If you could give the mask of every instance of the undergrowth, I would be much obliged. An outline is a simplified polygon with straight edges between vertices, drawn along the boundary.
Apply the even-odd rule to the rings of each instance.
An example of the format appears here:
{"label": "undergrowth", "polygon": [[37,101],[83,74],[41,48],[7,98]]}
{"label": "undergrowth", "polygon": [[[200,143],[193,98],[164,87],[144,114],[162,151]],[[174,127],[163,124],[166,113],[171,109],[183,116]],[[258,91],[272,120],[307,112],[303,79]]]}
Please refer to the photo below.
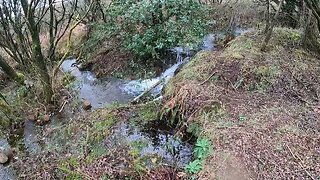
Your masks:
{"label": "undergrowth", "polygon": [[[319,83],[319,60],[300,46],[301,32],[297,30],[282,28],[275,28],[266,52],[260,52],[261,40],[265,36],[261,30],[254,30],[238,37],[229,43],[225,49],[217,52],[200,52],[170,81],[165,90],[164,103],[161,111],[164,117],[174,117],[175,124],[180,124],[180,131],[186,130],[195,134],[206,137],[210,140],[215,148],[215,152],[210,152],[205,163],[196,158],[186,169],[190,173],[196,173],[200,179],[214,179],[233,178],[247,179],[261,177],[268,179],[277,178],[284,178],[290,176],[300,179],[315,177],[319,170],[313,168],[317,161],[316,153],[311,150],[307,151],[308,157],[301,156],[305,151],[296,147],[301,146],[316,148],[314,142],[319,142],[319,117],[318,105]],[[300,156],[302,165],[297,165],[291,156]],[[302,167],[311,167],[303,172],[298,170]],[[313,139],[306,142],[306,138]],[[270,171],[273,167],[277,171]],[[263,162],[263,167],[259,166]]]}

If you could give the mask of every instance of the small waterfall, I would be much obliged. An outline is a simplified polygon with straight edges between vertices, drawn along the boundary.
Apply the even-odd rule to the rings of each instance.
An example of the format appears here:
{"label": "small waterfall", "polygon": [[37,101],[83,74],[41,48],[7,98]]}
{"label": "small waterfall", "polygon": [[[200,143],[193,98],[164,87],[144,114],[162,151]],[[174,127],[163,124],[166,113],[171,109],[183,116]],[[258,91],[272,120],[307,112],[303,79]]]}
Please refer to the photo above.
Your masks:
{"label": "small waterfall", "polygon": [[190,56],[191,56],[191,52],[189,49],[181,47],[176,47],[170,50],[176,54],[176,63],[172,65],[158,77],[150,79],[138,80],[133,80],[126,83],[121,87],[120,88],[125,92],[131,95],[135,96],[140,94],[151,87],[155,84],[162,79],[164,79],[164,81],[155,88],[154,88],[151,93],[154,97],[160,94],[163,87],[174,75],[177,69],[184,63],[189,60]]}

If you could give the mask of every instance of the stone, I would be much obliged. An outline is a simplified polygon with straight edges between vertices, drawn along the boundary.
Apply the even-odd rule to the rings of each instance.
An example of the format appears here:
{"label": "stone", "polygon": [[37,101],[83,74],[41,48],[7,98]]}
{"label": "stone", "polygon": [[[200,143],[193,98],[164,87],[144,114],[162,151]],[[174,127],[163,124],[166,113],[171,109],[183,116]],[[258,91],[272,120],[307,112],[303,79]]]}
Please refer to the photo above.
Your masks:
{"label": "stone", "polygon": [[50,120],[50,116],[46,114],[46,115],[43,116],[43,120],[44,122],[48,122]]}
{"label": "stone", "polygon": [[92,106],[91,105],[90,101],[86,100],[83,102],[83,106],[82,106],[84,110],[88,110],[91,109]]}
{"label": "stone", "polygon": [[0,153],[0,164],[6,164],[4,163],[8,162],[9,159],[7,155],[1,152]]}
{"label": "stone", "polygon": [[27,118],[29,121],[35,121],[36,118],[35,118],[34,114],[29,114]]}
{"label": "stone", "polygon": [[8,160],[12,160],[13,159],[13,155],[14,153],[12,149],[10,147],[9,149],[3,150],[2,153],[5,154],[8,158]]}

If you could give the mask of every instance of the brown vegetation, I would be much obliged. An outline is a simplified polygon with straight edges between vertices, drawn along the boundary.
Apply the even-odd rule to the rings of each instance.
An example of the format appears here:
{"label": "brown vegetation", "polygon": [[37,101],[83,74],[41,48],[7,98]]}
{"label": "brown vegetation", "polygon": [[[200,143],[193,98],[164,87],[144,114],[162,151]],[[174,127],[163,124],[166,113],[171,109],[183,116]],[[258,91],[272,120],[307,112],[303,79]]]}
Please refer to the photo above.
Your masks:
{"label": "brown vegetation", "polygon": [[164,108],[174,111],[177,107],[187,121],[188,126],[193,123],[201,124],[203,130],[202,135],[210,139],[214,148],[212,155],[207,159],[204,168],[199,175],[200,179],[260,179],[285,179],[289,177],[300,179],[317,179],[320,172],[319,161],[320,126],[319,99],[319,66],[319,60],[299,47],[300,32],[288,29],[276,28],[269,47],[269,53],[260,52],[261,32],[251,32],[241,36],[232,41],[224,51],[212,53],[204,52],[197,55],[171,82],[166,90],[166,96],[167,102]]}

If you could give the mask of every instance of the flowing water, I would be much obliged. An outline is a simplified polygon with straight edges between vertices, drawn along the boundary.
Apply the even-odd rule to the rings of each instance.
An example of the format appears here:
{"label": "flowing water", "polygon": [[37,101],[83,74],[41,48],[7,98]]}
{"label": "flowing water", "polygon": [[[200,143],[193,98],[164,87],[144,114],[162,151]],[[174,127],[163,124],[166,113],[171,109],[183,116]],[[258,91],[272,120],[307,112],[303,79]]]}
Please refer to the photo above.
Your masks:
{"label": "flowing water", "polygon": [[122,103],[126,103],[133,99],[133,96],[122,91],[120,87],[124,82],[123,80],[110,77],[107,78],[97,79],[93,73],[89,71],[79,71],[79,69],[72,65],[77,61],[74,59],[66,59],[62,64],[62,69],[66,72],[70,72],[76,79],[76,88],[79,92],[79,97],[82,99],[88,100],[91,104],[93,108],[99,108],[110,104],[115,102]]}
{"label": "flowing water", "polygon": [[[158,77],[150,79],[146,79],[127,81],[110,77],[101,79],[97,79],[93,73],[89,71],[81,71],[73,65],[76,61],[75,59],[68,59],[63,62],[62,67],[63,71],[71,73],[76,78],[75,85],[79,93],[79,98],[89,100],[93,108],[100,108],[116,102],[121,103],[129,103],[133,98],[152,86],[163,78],[164,81],[152,90],[151,94],[155,97],[161,95],[161,91],[164,85],[174,76],[176,71],[191,58],[194,53],[187,49],[182,47],[176,47],[171,50],[176,56],[176,61]],[[192,156],[192,145],[185,141],[181,141],[175,138],[171,128],[165,125],[160,125],[156,123],[145,127],[141,127],[122,122],[116,125],[112,134],[106,139],[105,144],[108,148],[124,144],[129,144],[140,142],[145,142],[140,152],[140,156],[156,155],[162,159],[163,163],[179,167],[182,167],[190,161]],[[23,134],[24,138],[23,140],[26,151],[31,155],[39,153],[42,149],[37,138],[37,126],[32,122],[26,121]],[[217,35],[213,34],[209,34],[204,39],[202,44],[200,45],[199,50],[215,50],[215,40]],[[0,165],[0,179],[16,179],[16,175],[11,167]],[[5,139],[0,139],[0,148],[11,148]],[[235,35],[237,36],[247,31],[242,29],[235,29]]]}
{"label": "flowing water", "polygon": [[176,54],[176,59],[175,64],[172,65],[167,69],[158,77],[150,79],[146,79],[134,80],[127,82],[126,82],[120,87],[122,91],[127,93],[128,94],[136,96],[140,94],[151,87],[159,81],[163,79],[163,82],[161,83],[150,92],[154,96],[161,94],[161,91],[165,84],[174,76],[175,72],[180,66],[188,61],[190,57],[190,51],[185,49],[185,48],[180,47],[176,47],[171,50],[172,53]]}
{"label": "flowing water", "polygon": [[[165,124],[154,126],[155,122],[145,127],[142,127],[125,122],[120,122],[114,127],[111,135],[106,139],[105,143],[106,149],[111,149],[123,146],[130,146],[134,144],[139,144],[144,146],[139,149],[141,157],[152,156],[161,159],[162,163],[182,168],[185,165],[191,160],[192,154],[192,145],[186,142],[178,140],[173,134],[172,128]],[[165,78],[164,83],[155,88],[152,93],[155,95],[159,95],[164,84],[173,76],[175,71],[183,62],[181,48],[176,48],[175,53],[180,50],[181,54],[177,52],[177,58],[180,58],[178,62],[169,68],[159,77],[152,79],[137,81],[125,81],[113,78],[107,78],[103,80],[98,80],[90,71],[84,71],[80,72],[77,67],[73,67],[76,59],[67,59],[62,65],[62,69],[67,72],[69,72],[76,77],[75,83],[81,98],[88,100],[92,103],[93,108],[98,108],[114,102],[124,103],[128,102],[134,98],[134,96],[139,94],[162,78]],[[148,162],[149,167],[153,167],[151,161]]]}

